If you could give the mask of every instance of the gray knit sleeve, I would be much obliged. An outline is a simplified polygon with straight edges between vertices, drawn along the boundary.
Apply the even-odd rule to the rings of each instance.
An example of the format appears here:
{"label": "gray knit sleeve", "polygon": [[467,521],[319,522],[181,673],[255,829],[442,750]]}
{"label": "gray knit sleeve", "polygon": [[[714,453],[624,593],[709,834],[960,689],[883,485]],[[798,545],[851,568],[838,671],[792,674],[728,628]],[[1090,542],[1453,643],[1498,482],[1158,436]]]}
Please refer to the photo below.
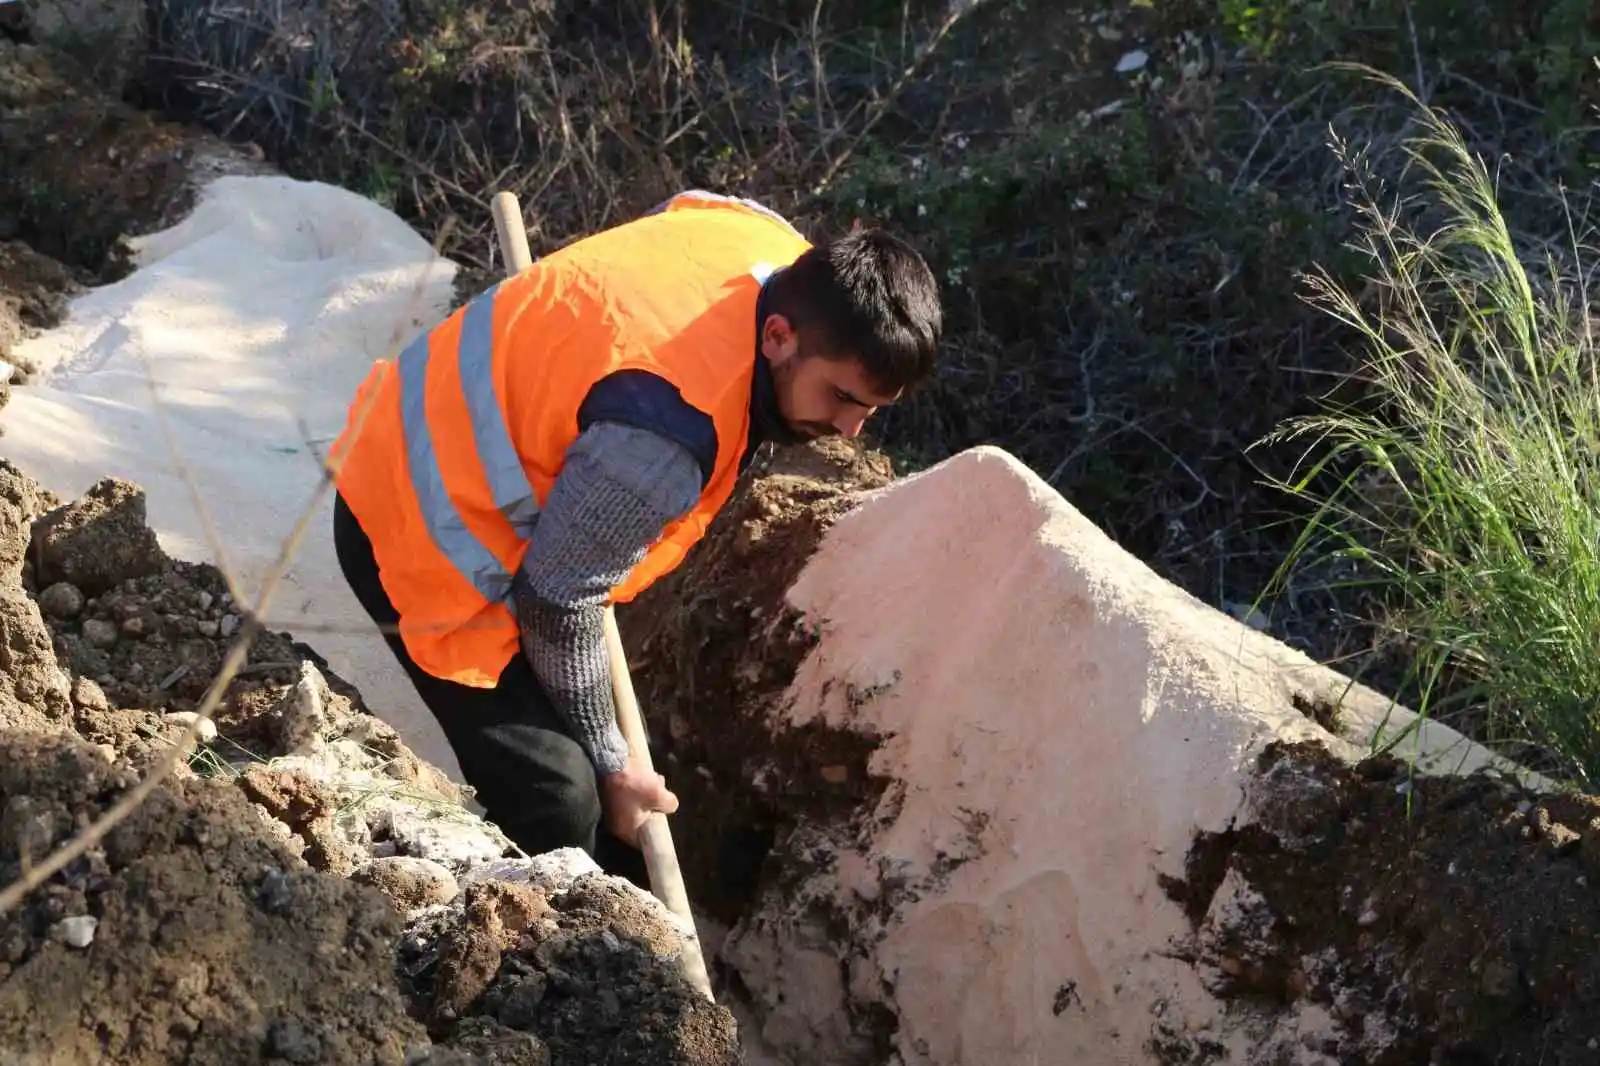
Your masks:
{"label": "gray knit sleeve", "polygon": [[570,448],[560,474],[539,517],[513,589],[523,651],[540,683],[599,772],[612,773],[626,766],[627,748],[615,718],[603,624],[604,605],[609,590],[635,566],[669,523],[688,511],[700,495],[702,480],[698,463],[684,447],[652,432],[619,423],[598,422],[590,426]]}

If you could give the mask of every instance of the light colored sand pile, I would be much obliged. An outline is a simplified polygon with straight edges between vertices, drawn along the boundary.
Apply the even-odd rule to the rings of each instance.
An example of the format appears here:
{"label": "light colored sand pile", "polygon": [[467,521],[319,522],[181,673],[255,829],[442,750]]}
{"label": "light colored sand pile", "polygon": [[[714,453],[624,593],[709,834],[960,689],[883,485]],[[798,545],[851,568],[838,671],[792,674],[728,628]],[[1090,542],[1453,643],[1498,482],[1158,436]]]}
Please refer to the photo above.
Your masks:
{"label": "light colored sand pile", "polygon": [[[67,323],[20,346],[19,354],[40,368],[38,383],[17,389],[1,416],[0,451],[62,497],[76,497],[102,476],[118,475],[146,487],[151,524],[169,554],[224,565],[241,580],[245,601],[250,604],[320,478],[317,456],[338,433],[355,387],[374,359],[392,356],[394,348],[448,312],[455,268],[391,211],[337,187],[275,176],[221,176],[203,187],[196,210],[173,228],[136,240],[135,273],[74,300]],[[267,619],[311,644],[428,761],[460,777],[448,745],[341,578],[332,543],[327,499],[312,519]],[[221,536],[224,554],[215,552],[193,491]]]}
{"label": "light colored sand pile", "polygon": [[[873,770],[896,779],[865,836],[845,841],[802,832],[777,861],[791,866],[833,856],[801,890],[772,893],[730,934],[724,950],[758,1003],[766,1038],[809,1061],[874,1062],[859,1040],[866,1004],[879,1003],[898,1016],[897,1055],[910,1064],[1152,1063],[1151,1032],[1200,1033],[1234,1047],[1238,1062],[1257,1061],[1249,1034],[1233,1033],[1191,966],[1167,954],[1188,927],[1158,884],[1158,874],[1178,875],[1196,830],[1218,830],[1245,813],[1246,766],[1273,739],[1320,737],[1353,756],[1358,747],[1332,737],[1295,708],[1294,696],[1339,696],[1347,682],[1282,645],[1185,595],[1116,545],[1031,472],[1004,452],[980,447],[881,491],[834,526],[788,595],[792,604],[822,623],[822,636],[785,696],[789,725],[812,721],[894,734],[874,757]],[[1365,690],[1349,693],[1343,713],[1356,744],[1364,744],[1391,709],[1387,700]],[[1447,729],[1431,726],[1423,736],[1437,766],[1478,766],[1488,754]],[[841,924],[825,929],[816,914],[832,913]],[[1319,1019],[1309,1015],[1296,1024],[1314,1033]],[[1412,718],[1396,710],[1390,731]]]}

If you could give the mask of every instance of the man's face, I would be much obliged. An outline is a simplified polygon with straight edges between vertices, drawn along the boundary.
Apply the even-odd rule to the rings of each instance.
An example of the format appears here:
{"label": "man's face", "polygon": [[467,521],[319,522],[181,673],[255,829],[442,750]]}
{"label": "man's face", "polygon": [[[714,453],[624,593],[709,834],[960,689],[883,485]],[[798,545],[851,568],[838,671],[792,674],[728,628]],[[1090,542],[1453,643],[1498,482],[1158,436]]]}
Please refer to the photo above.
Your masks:
{"label": "man's face", "polygon": [[779,409],[786,423],[796,433],[812,438],[837,435],[849,438],[857,436],[876,409],[899,400],[899,394],[885,394],[875,389],[858,359],[834,353],[802,351],[799,338],[784,316],[771,314],[763,325],[762,348],[772,367]]}

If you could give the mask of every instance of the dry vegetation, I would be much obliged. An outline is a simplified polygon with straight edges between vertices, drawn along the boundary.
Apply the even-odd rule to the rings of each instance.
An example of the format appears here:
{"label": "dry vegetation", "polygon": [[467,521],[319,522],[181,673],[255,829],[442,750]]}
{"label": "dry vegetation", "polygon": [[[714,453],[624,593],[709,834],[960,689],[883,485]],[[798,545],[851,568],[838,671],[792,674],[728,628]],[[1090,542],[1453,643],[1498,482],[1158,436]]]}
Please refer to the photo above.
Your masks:
{"label": "dry vegetation", "polygon": [[[1040,2],[621,0],[591,5],[495,0],[409,0],[391,5],[305,0],[254,12],[208,0],[151,0],[143,63],[111,72],[131,99],[255,145],[289,173],[337,182],[386,203],[428,235],[465,266],[463,291],[497,277],[487,200],[502,187],[522,197],[535,255],[694,185],[760,198],[821,236],[867,218],[909,232],[943,278],[952,329],[938,380],[876,426],[879,440],[904,470],[983,441],[1010,448],[1137,555],[1203,599],[1242,614],[1271,586],[1270,626],[1288,641],[1413,698],[1414,641],[1374,623],[1401,607],[1386,590],[1344,590],[1347,562],[1313,551],[1277,587],[1270,584],[1307,518],[1308,504],[1274,485],[1303,459],[1304,441],[1267,440],[1286,420],[1316,412],[1325,393],[1361,402],[1371,389],[1350,377],[1366,361],[1359,332],[1308,304],[1302,276],[1317,267],[1364,302],[1374,296],[1343,156],[1357,155],[1380,188],[1398,175],[1417,113],[1410,100],[1325,61],[1361,61],[1398,76],[1427,104],[1443,107],[1488,165],[1520,251],[1571,258],[1570,216],[1583,214],[1595,149],[1593,56],[1600,25],[1584,0],[1457,4],[1439,0],[1190,0],[1105,4]],[[1425,231],[1434,207],[1406,204]],[[1349,472],[1333,466],[1309,496]],[[79,50],[87,61],[107,53],[92,42]]]}

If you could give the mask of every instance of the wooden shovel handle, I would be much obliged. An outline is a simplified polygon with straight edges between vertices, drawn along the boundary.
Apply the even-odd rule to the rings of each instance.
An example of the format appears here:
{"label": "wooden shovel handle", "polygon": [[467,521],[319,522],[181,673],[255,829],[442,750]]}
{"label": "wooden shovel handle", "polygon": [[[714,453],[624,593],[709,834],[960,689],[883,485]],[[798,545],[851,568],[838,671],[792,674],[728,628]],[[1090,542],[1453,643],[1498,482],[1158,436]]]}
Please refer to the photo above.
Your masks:
{"label": "wooden shovel handle", "polygon": [[[667,816],[657,812],[650,814],[639,831],[639,840],[653,892],[683,924],[685,945],[681,960],[685,977],[706,999],[714,1000]],[[631,757],[649,770],[654,770],[646,735],[612,606],[608,605],[604,613],[604,626],[618,726],[627,743]],[[533,265],[519,202],[514,194],[502,190],[493,197],[492,207],[499,245],[504,257],[507,276],[512,276]]]}

